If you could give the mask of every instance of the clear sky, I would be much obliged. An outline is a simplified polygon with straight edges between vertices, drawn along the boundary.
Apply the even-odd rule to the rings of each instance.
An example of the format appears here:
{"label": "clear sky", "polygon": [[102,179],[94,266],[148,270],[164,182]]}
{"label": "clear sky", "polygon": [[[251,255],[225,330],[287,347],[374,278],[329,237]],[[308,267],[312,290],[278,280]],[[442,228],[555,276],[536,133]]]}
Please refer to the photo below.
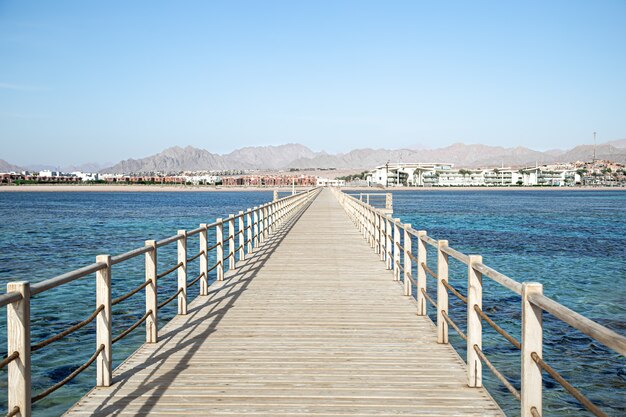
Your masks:
{"label": "clear sky", "polygon": [[144,157],[174,145],[191,145],[222,154],[242,146],[299,142],[317,150],[336,152],[361,147],[439,147],[458,142],[508,146],[527,146],[535,149],[566,148],[592,141],[592,131],[598,131],[598,142],[626,137],[626,1],[412,1],[130,1],[0,1],[0,157],[16,164],[45,163],[55,165],[90,162],[113,162],[130,157]]}

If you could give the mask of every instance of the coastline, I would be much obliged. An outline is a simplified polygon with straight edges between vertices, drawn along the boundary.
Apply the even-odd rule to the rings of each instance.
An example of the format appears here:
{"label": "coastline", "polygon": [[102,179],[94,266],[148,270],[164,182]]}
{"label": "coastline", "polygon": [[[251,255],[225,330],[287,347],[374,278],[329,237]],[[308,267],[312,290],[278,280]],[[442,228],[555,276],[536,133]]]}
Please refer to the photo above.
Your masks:
{"label": "coastline", "polygon": [[[123,184],[116,185],[106,184],[101,185],[93,184],[35,184],[18,186],[8,185],[0,186],[0,193],[5,192],[243,192],[268,191],[291,192],[292,187],[275,187],[271,186],[263,187],[239,186],[216,186],[170,185],[153,185]],[[353,191],[373,193],[417,191],[427,192],[438,191],[546,191],[553,190],[570,191],[574,190],[587,191],[626,191],[626,187],[595,187],[589,186],[581,187],[509,187],[496,186],[496,187],[396,187],[388,188],[366,187],[341,187],[345,191]],[[296,187],[297,192],[306,188]]]}
{"label": "coastline", "polygon": [[[33,184],[35,185],[5,186],[0,186],[0,193],[5,192],[9,193],[14,192],[235,192],[268,191],[291,192],[292,187],[253,187],[239,186],[235,187],[221,186],[216,187],[212,186],[170,185],[147,185],[127,184],[114,185],[106,184],[102,185],[90,184],[85,185],[79,184],[72,185],[62,184]],[[296,192],[304,188],[296,187]]]}

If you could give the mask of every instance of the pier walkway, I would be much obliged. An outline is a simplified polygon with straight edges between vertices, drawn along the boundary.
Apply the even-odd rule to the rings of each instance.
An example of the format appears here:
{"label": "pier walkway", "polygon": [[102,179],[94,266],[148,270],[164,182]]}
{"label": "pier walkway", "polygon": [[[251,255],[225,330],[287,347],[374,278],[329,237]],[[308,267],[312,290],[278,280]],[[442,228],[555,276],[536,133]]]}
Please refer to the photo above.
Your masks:
{"label": "pier walkway", "polygon": [[416,316],[416,300],[404,295],[402,286],[370,247],[331,191],[325,190],[286,222],[221,281],[213,283],[205,296],[200,296],[190,303],[186,315],[178,315],[159,331],[159,342],[145,344],[115,370],[111,387],[96,387],[67,412],[67,416],[101,415],[171,416],[192,415],[231,416],[399,416],[491,416],[504,414],[484,388],[468,388],[466,366],[450,344],[437,344],[437,329],[427,316]]}

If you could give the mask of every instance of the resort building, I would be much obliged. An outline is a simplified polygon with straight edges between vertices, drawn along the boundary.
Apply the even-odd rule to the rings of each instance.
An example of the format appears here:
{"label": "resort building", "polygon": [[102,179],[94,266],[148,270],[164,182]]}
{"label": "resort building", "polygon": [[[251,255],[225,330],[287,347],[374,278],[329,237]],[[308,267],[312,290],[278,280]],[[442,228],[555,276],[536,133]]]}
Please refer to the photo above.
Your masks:
{"label": "resort building", "polygon": [[369,185],[379,184],[386,187],[403,186],[425,186],[424,174],[439,170],[441,171],[452,170],[453,164],[446,163],[403,163],[389,164],[378,166],[373,170],[369,172],[366,178]]}

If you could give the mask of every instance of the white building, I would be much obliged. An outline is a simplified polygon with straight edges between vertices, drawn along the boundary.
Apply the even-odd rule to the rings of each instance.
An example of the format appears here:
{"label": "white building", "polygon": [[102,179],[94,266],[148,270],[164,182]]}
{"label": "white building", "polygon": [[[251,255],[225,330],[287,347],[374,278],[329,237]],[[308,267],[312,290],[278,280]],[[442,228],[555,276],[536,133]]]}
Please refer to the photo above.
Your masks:
{"label": "white building", "polygon": [[96,173],[84,173],[80,171],[76,171],[71,173],[72,176],[75,176],[79,178],[84,182],[91,181],[97,181],[101,179],[100,174]]}
{"label": "white building", "polygon": [[452,169],[453,164],[445,163],[397,163],[395,164],[387,164],[379,166],[367,174],[367,180],[369,185],[376,184],[382,185],[386,187],[399,186],[424,186],[424,174],[438,170],[444,171]]}
{"label": "white building", "polygon": [[210,185],[218,183],[222,181],[220,176],[214,175],[185,175],[184,178],[185,182],[190,182],[194,185]]}
{"label": "white building", "polygon": [[345,180],[331,179],[321,177],[317,177],[317,186],[332,187],[341,187],[345,186]]}

